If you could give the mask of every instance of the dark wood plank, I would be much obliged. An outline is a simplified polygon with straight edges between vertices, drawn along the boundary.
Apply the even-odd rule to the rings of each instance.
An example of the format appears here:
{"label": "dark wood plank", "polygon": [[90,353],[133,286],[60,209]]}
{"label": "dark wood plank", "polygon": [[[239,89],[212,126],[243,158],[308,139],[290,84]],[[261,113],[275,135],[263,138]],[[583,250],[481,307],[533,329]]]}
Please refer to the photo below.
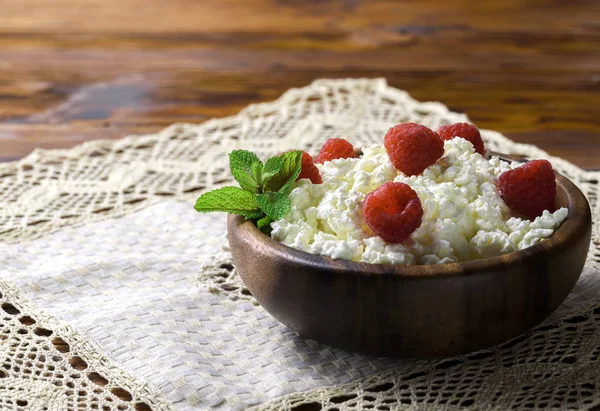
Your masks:
{"label": "dark wood plank", "polygon": [[[505,73],[496,76],[482,88],[467,81],[486,74],[466,70],[462,73],[446,73],[409,70],[405,71],[371,70],[357,68],[350,70],[268,70],[249,77],[241,73],[218,73],[183,69],[159,71],[137,75],[127,74],[121,78],[105,81],[92,78],[78,86],[71,86],[71,91],[56,86],[55,79],[43,84],[30,84],[31,90],[0,100],[2,123],[0,127],[0,144],[2,157],[19,158],[36,147],[51,148],[66,148],[92,138],[118,138],[129,134],[155,132],[171,123],[181,121],[200,122],[210,118],[234,114],[249,103],[272,100],[291,87],[303,86],[319,76],[344,77],[384,76],[393,85],[407,90],[416,98],[422,100],[440,100],[454,110],[466,112],[478,126],[498,130],[518,141],[536,144],[555,155],[560,155],[586,168],[600,168],[599,156],[589,156],[590,152],[600,153],[600,136],[597,112],[598,95],[594,92],[574,92],[565,87],[547,86],[553,82],[570,81],[585,86],[585,76],[575,73]],[[62,68],[61,78],[76,78],[77,68]]]}
{"label": "dark wood plank", "polygon": [[253,1],[164,1],[123,0],[118,3],[95,0],[84,0],[74,6],[70,0],[6,0],[0,7],[0,159],[18,159],[37,147],[62,149],[94,138],[117,138],[134,133],[154,132],[177,121],[202,122],[209,118],[234,114],[249,103],[272,100],[291,87],[300,87],[319,77],[382,77],[421,100],[439,100],[455,110],[466,112],[479,127],[497,129],[518,141],[532,143],[587,168],[600,168],[600,156],[590,156],[590,152],[600,153],[597,110],[600,90],[600,3],[592,1],[497,1],[476,3],[456,0],[448,2],[336,1],[257,0]]}

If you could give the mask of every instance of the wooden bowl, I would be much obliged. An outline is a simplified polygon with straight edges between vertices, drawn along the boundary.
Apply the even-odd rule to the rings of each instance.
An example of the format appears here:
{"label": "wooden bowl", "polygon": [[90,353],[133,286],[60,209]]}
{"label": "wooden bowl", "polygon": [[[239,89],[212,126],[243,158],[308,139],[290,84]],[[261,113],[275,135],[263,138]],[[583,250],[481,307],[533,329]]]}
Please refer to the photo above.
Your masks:
{"label": "wooden bowl", "polygon": [[591,213],[586,198],[572,182],[557,173],[557,207],[568,207],[568,217],[551,237],[527,249],[496,257],[465,262],[436,265],[378,265],[337,260],[300,251],[282,244],[259,231],[251,222],[235,216],[228,216],[228,237],[236,268],[251,293],[266,310],[281,322],[301,335],[332,346],[373,355],[400,357],[438,357],[470,352],[503,342],[524,332],[540,322],[559,306],[573,288],[583,268],[590,243],[591,231]]}

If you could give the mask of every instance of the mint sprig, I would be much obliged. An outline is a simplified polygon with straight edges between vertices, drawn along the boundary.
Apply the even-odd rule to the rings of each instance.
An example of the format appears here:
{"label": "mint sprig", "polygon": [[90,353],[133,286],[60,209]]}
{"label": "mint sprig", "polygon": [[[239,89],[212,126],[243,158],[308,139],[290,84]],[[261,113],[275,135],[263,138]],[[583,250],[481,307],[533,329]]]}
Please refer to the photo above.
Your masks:
{"label": "mint sprig", "polygon": [[243,216],[248,219],[260,218],[263,214],[255,196],[250,192],[237,187],[232,187],[228,186],[205,193],[197,199],[195,206],[196,211],[201,212],[209,212],[222,211]]}
{"label": "mint sprig", "polygon": [[202,194],[196,201],[195,208],[197,212],[225,212],[240,215],[247,219],[255,221],[259,230],[270,234],[272,222],[285,217],[291,208],[291,203],[289,197],[293,184],[301,172],[302,162],[302,151],[298,150],[284,153],[270,158],[263,164],[256,154],[246,150],[234,150],[229,155],[231,173],[241,187],[225,187]]}
{"label": "mint sprig", "polygon": [[302,151],[299,150],[272,157],[266,161],[263,170],[263,180],[265,192],[269,191],[274,192],[279,192],[287,196],[291,190],[291,187],[299,175],[301,171]]}
{"label": "mint sprig", "polygon": [[252,193],[257,193],[259,189],[259,182],[253,172],[256,169],[262,168],[262,163],[258,157],[252,152],[244,150],[234,150],[229,154],[230,166],[230,170],[235,179],[239,183],[241,188]]}
{"label": "mint sprig", "polygon": [[290,200],[288,196],[280,192],[268,192],[256,195],[256,200],[261,209],[266,215],[268,217],[275,221],[285,217],[291,206]]}

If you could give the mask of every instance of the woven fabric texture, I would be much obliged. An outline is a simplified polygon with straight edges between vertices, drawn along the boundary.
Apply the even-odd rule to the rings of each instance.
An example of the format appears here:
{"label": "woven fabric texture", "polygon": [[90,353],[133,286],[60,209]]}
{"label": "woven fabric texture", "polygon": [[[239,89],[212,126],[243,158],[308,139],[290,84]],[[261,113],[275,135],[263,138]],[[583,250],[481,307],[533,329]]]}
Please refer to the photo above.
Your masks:
{"label": "woven fabric texture", "polygon": [[264,157],[295,147],[314,153],[329,137],[344,136],[359,148],[380,141],[390,125],[407,120],[433,127],[468,119],[438,103],[420,103],[380,80],[320,80],[305,88],[290,90],[275,102],[250,106],[234,117],[210,121],[200,125],[176,124],[157,134],[86,143],[71,150],[39,151],[16,163],[0,165],[0,289],[2,293],[0,400],[1,409],[178,409],[290,409],[312,403],[328,410],[401,409],[582,409],[600,406],[600,239],[598,202],[600,173],[584,171],[533,146],[518,144],[491,130],[482,133],[488,149],[533,158],[545,158],[580,187],[589,199],[594,219],[593,242],[582,277],[563,305],[539,327],[502,345],[465,356],[433,361],[376,358],[350,353],[302,339],[269,316],[256,302],[237,277],[225,240],[225,215],[198,215],[193,209],[193,200],[203,191],[231,183],[226,154],[237,147],[252,150]]}

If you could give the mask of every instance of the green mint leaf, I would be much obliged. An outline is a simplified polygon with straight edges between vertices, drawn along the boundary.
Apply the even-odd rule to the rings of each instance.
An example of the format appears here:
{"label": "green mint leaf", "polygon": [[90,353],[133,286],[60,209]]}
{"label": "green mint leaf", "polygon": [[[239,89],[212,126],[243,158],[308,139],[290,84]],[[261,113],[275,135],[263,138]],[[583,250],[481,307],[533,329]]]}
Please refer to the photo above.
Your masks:
{"label": "green mint leaf", "polygon": [[269,181],[279,173],[283,167],[283,159],[282,155],[280,155],[271,157],[266,161],[262,171],[263,183],[263,187],[264,191],[278,191],[276,190],[266,190],[266,188],[269,183]]}
{"label": "green mint leaf", "polygon": [[256,200],[261,209],[267,216],[273,220],[278,220],[284,217],[289,211],[291,207],[291,202],[287,195],[279,192],[268,192],[266,193],[256,195]]}
{"label": "green mint leaf", "polygon": [[302,163],[302,150],[296,150],[281,154],[281,155],[272,157],[266,162],[263,171],[263,192],[279,192],[285,195],[289,194],[291,188],[301,171]]}
{"label": "green mint leaf", "polygon": [[258,161],[256,161],[252,164],[251,169],[251,174],[254,179],[257,183],[260,188],[262,186],[263,176],[263,167],[262,162]]}
{"label": "green mint leaf", "polygon": [[271,225],[270,225],[273,221],[270,217],[266,216],[257,221],[257,226],[260,231],[268,235],[271,233],[272,229]]}
{"label": "green mint leaf", "polygon": [[248,219],[255,219],[263,216],[254,194],[237,187],[224,187],[203,194],[198,198],[194,207],[197,212],[226,212],[240,215]]}
{"label": "green mint leaf", "polygon": [[253,175],[253,165],[256,163],[262,164],[259,158],[252,152],[245,150],[234,150],[229,155],[229,160],[231,173],[239,184],[241,188],[252,193],[255,193],[259,192],[259,184]]}

